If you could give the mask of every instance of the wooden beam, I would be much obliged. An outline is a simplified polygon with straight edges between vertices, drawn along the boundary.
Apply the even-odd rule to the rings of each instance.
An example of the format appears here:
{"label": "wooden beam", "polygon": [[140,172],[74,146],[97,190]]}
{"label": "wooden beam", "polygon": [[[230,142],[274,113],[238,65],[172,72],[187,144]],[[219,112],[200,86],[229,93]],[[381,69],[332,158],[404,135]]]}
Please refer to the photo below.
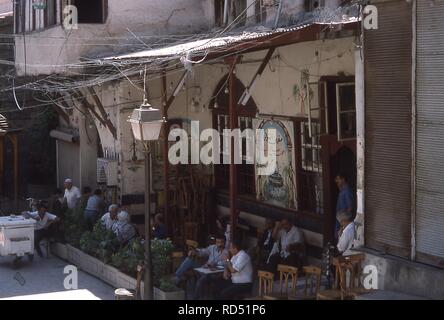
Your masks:
{"label": "wooden beam", "polygon": [[[107,125],[105,121],[96,111],[94,107],[94,106],[89,103],[84,95],[80,91],[76,90],[75,92],[76,93],[71,95],[80,103],[84,105],[86,109],[87,109],[92,113],[94,117],[96,117],[99,122],[104,126],[107,127]],[[81,97],[83,101],[79,101]]]}
{"label": "wooden beam", "polygon": [[[183,86],[185,82],[186,77],[188,74],[188,70],[186,70],[182,75],[182,76],[179,81],[174,90],[168,99],[165,106],[165,108],[167,111],[173,102],[174,102],[175,98]],[[165,70],[165,68],[163,71],[164,74]],[[165,82],[165,86],[166,88],[166,84]]]}
{"label": "wooden beam", "polygon": [[18,174],[19,170],[18,165],[18,139],[17,135],[14,135],[14,183],[14,199],[15,209],[17,212],[18,208],[18,202],[19,184],[19,178]]}
{"label": "wooden beam", "polygon": [[261,64],[252,79],[249,85],[245,90],[238,102],[238,104],[241,104],[245,106],[249,100],[251,96],[251,93],[257,81],[261,76],[263,72],[271,58],[275,50],[274,46],[273,48],[269,49]]}
{"label": "wooden beam", "polygon": [[18,170],[18,138],[16,134],[12,135],[8,135],[8,137],[12,144],[13,148],[13,166],[14,192],[14,205],[16,212],[18,209],[18,192],[19,188],[18,181],[19,183]]}
{"label": "wooden beam", "polygon": [[[230,177],[229,184],[230,188],[229,192],[230,196],[230,227],[231,229],[230,238],[233,242],[237,237],[237,222],[238,218],[237,199],[237,193],[238,189],[237,180],[237,167],[235,163],[235,152],[237,151],[236,144],[234,139],[234,135],[232,135],[230,143],[230,153],[229,176]],[[232,131],[238,127],[238,122],[236,94],[236,87],[235,76],[234,71],[235,67],[239,60],[238,56],[226,58],[226,63],[230,65],[229,82],[229,126]]]}
{"label": "wooden beam", "polygon": [[117,131],[111,120],[110,120],[106,111],[103,105],[98,97],[96,92],[93,87],[88,87],[88,89],[93,98],[95,102],[95,104],[99,110],[108,128],[112,134],[115,140],[116,138],[117,140]]}
{"label": "wooden beam", "polygon": [[[168,103],[171,104],[175,97],[173,94],[170,98],[167,103],[167,88],[166,71],[164,67],[162,70],[162,95],[163,116],[166,122],[164,124],[162,132],[163,142],[163,173],[164,177],[163,181],[164,189],[164,212],[165,224],[167,228],[167,235],[171,236],[170,230],[169,220],[170,222],[169,215],[169,174],[168,151],[169,147],[168,136],[168,107],[169,107]],[[170,103],[171,97],[172,99]]]}
{"label": "wooden beam", "polygon": [[[198,53],[193,56],[193,61],[199,61],[203,59],[207,61],[218,59],[222,57],[233,56],[241,52],[244,54],[269,49],[273,47],[278,47],[285,46],[297,43],[312,41],[322,40],[321,33],[327,32],[329,27],[319,24],[315,24],[304,28],[285,32],[273,33],[267,36],[256,39],[247,40],[240,42],[235,42],[230,45],[209,53],[204,52]],[[356,36],[359,24],[358,22],[343,24],[342,26],[342,30],[354,31],[350,36]]]}
{"label": "wooden beam", "polygon": [[4,193],[3,192],[3,186],[4,168],[4,137],[0,137],[0,194]]}

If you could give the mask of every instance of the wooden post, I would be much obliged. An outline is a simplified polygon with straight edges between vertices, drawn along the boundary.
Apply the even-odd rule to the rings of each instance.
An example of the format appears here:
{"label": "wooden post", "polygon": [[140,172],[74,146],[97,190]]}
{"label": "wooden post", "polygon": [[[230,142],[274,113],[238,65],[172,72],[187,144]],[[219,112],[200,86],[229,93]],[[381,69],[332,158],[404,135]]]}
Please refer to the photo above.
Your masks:
{"label": "wooden post", "polygon": [[[231,229],[230,236],[231,241],[235,240],[237,235],[237,221],[238,217],[237,206],[237,167],[235,163],[235,152],[237,151],[237,147],[235,143],[234,135],[232,135],[230,142],[230,163],[229,167],[230,185],[229,195],[230,211],[230,225]],[[231,132],[238,128],[238,124],[237,105],[235,87],[235,75],[234,71],[238,58],[237,56],[233,57],[229,57],[226,61],[230,66],[229,81],[229,124]]]}
{"label": "wooden post", "polygon": [[4,167],[4,138],[2,137],[0,137],[0,196],[3,192],[3,185]]}
{"label": "wooden post", "polygon": [[18,187],[19,189],[18,182],[18,138],[16,134],[15,134],[11,136],[10,137],[11,141],[13,145],[13,159],[14,165],[13,163],[14,181],[14,203],[15,209],[17,212],[18,208]]}
{"label": "wooden post", "polygon": [[167,231],[167,236],[172,236],[170,225],[169,208],[169,170],[168,151],[169,147],[168,138],[168,115],[167,94],[167,85],[166,72],[165,67],[162,71],[162,104],[163,116],[165,120],[162,132],[163,142],[163,172],[164,178],[163,182],[164,186],[164,215],[165,223]]}

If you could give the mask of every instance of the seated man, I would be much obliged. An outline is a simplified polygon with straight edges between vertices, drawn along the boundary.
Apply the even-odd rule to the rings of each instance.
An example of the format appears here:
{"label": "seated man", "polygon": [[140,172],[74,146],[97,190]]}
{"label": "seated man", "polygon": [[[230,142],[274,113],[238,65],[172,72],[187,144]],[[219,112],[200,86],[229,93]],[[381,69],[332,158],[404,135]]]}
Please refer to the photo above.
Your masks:
{"label": "seated man", "polygon": [[274,221],[270,219],[266,219],[265,228],[261,236],[258,240],[256,251],[257,257],[257,264],[260,268],[265,265],[272,249],[274,245],[273,233],[275,225]]}
{"label": "seated man", "polygon": [[353,248],[355,236],[355,225],[353,219],[353,215],[351,212],[343,211],[337,215],[337,219],[340,225],[339,238],[337,248],[339,254],[345,256],[352,254],[350,251]]}
{"label": "seated man", "polygon": [[40,242],[45,238],[49,239],[54,233],[53,225],[59,221],[59,218],[56,216],[47,212],[47,206],[44,202],[40,202],[37,207],[37,211],[28,214],[33,219],[37,221],[35,226],[34,239],[34,243],[35,249],[40,257],[44,256],[43,255],[40,246]]}
{"label": "seated man", "polygon": [[222,279],[217,280],[217,286],[219,294],[219,298],[225,300],[239,298],[240,295],[246,295],[251,294],[253,282],[253,269],[250,257],[248,255],[241,247],[238,241],[232,241],[230,245],[230,252],[232,256],[231,260],[227,259],[226,267]]}
{"label": "seated man", "polygon": [[108,212],[101,217],[101,222],[103,225],[107,230],[111,230],[114,223],[117,222],[117,216],[119,211],[119,207],[117,204],[113,204],[109,206],[108,211]]}
{"label": "seated man", "polygon": [[[216,238],[216,244],[207,247],[189,251],[188,256],[177,269],[175,275],[176,279],[176,283],[182,280],[186,272],[190,270],[201,266],[199,262],[195,258],[196,256],[201,257],[208,256],[208,260],[202,267],[214,267],[218,266],[223,265],[228,256],[228,252],[225,248],[225,239],[224,235],[217,235]],[[196,283],[196,296],[199,297],[204,284],[206,280],[202,280],[202,284]]]}
{"label": "seated man", "polygon": [[120,211],[117,216],[117,222],[115,222],[112,226],[112,230],[116,235],[120,243],[124,244],[136,237],[136,232],[135,228],[130,222],[130,218],[128,212],[124,211]]}
{"label": "seated man", "polygon": [[[208,255],[209,257],[208,261],[202,266],[205,268],[210,268],[223,267],[228,256],[228,252],[225,248],[225,238],[222,234],[216,237],[216,241],[215,245],[212,245],[205,249],[200,249],[200,255]],[[211,282],[219,277],[219,274],[206,274],[200,276],[196,283],[193,300],[197,300],[201,299],[205,286]]]}
{"label": "seated man", "polygon": [[303,244],[304,240],[303,235],[299,229],[295,226],[287,219],[283,219],[281,223],[277,223],[274,229],[273,234],[273,238],[275,242],[268,258],[266,268],[268,271],[275,272],[278,264],[294,265],[297,266],[300,264],[302,257],[294,252],[293,248]]}
{"label": "seated man", "polygon": [[166,230],[166,226],[164,222],[163,216],[161,213],[157,213],[154,218],[153,237],[154,239],[158,239],[162,240],[167,238]]}

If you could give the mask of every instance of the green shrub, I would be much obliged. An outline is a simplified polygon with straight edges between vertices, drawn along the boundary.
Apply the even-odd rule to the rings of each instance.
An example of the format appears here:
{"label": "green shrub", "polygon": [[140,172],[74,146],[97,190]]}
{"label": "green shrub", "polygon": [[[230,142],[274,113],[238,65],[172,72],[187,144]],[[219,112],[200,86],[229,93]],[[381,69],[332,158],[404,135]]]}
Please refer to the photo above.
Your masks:
{"label": "green shrub", "polygon": [[170,277],[164,276],[166,277],[161,278],[160,281],[159,289],[165,292],[172,292],[180,290],[174,283]]}
{"label": "green shrub", "polygon": [[122,247],[116,252],[111,255],[111,264],[117,268],[121,271],[132,276],[136,275],[137,266],[143,264],[144,256],[144,249],[141,243],[141,239],[137,238],[132,240],[126,245]]}
{"label": "green shrub", "polygon": [[88,231],[83,233],[79,242],[81,250],[91,255],[96,257],[105,263],[109,263],[111,260],[112,254],[120,249],[120,244],[115,234],[111,231],[106,229],[99,221],[94,227],[92,232]]}
{"label": "green shrub", "polygon": [[160,286],[160,282],[162,278],[169,274],[169,271],[171,263],[171,256],[173,249],[174,251],[174,246],[171,240],[163,240],[155,239],[151,241],[152,272],[153,270],[153,281],[155,286]]}
{"label": "green shrub", "polygon": [[[115,267],[121,271],[131,276],[135,277],[137,272],[137,266],[143,264],[144,260],[144,248],[141,238],[134,238],[125,245],[121,245],[114,233],[103,226],[100,221],[95,225],[93,231],[86,231],[83,221],[83,215],[78,214],[80,210],[69,210],[70,212],[67,219],[65,239],[72,245],[79,248],[84,252],[102,261]],[[171,256],[174,246],[171,240],[163,240],[155,239],[151,241],[151,250],[153,281],[155,286],[164,291],[173,291],[178,290],[169,277],[171,261]]]}
{"label": "green shrub", "polygon": [[74,209],[69,209],[65,212],[64,225],[63,225],[65,241],[76,248],[80,248],[80,240],[83,234],[86,230],[86,227],[84,221],[83,213],[79,211],[79,207]]}

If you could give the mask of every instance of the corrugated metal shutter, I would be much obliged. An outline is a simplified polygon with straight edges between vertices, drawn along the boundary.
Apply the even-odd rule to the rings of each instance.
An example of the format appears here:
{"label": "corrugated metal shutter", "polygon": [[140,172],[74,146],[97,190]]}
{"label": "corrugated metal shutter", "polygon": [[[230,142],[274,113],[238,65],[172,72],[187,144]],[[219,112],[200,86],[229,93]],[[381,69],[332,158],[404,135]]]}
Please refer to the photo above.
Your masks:
{"label": "corrugated metal shutter", "polygon": [[366,121],[365,146],[365,242],[367,247],[402,257],[409,257],[411,245],[411,97],[412,43],[411,4],[403,0],[377,4],[379,17],[379,29],[365,31],[365,97],[366,101],[365,114]]}
{"label": "corrugated metal shutter", "polygon": [[444,81],[444,24],[442,20],[444,16],[444,1],[435,1],[433,6],[429,1],[417,1],[417,93],[417,124],[416,167],[416,244],[417,260],[429,263],[444,265]]}
{"label": "corrugated metal shutter", "polygon": [[66,178],[71,178],[75,185],[79,186],[81,181],[80,176],[80,149],[79,144],[66,142],[61,140],[57,140],[57,144],[58,166],[58,179],[59,177],[58,185],[63,187],[63,183]]}

